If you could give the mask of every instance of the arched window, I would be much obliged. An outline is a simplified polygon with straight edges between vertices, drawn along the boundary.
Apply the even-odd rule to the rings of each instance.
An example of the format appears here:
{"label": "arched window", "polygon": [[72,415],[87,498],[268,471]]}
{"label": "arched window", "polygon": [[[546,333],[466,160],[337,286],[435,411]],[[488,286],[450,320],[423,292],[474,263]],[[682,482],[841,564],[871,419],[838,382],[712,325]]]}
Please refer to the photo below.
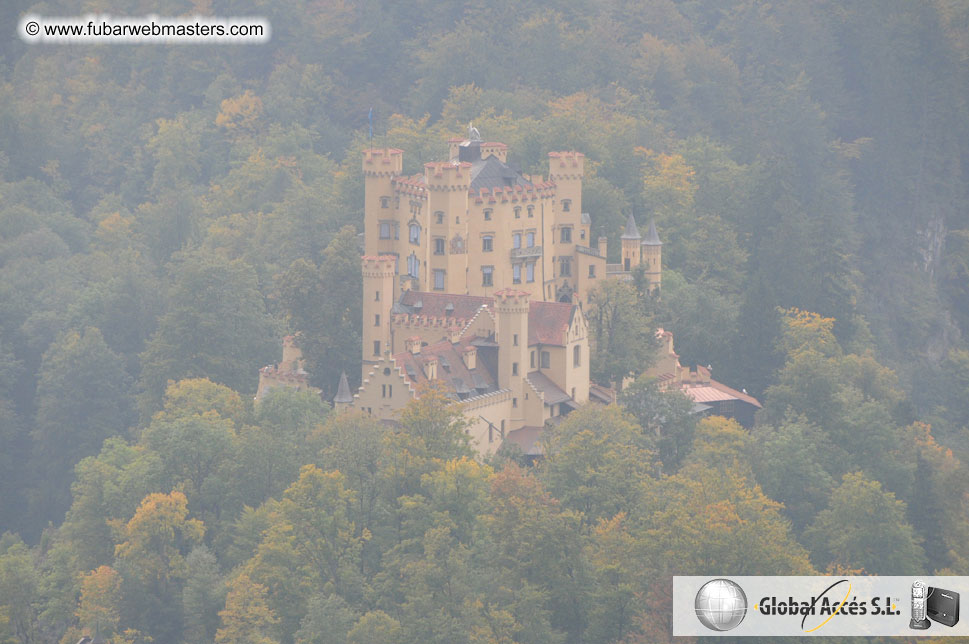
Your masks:
{"label": "arched window", "polygon": [[420,238],[421,228],[419,224],[415,223],[411,223],[409,226],[409,239],[410,243],[415,244],[420,244]]}
{"label": "arched window", "polygon": [[415,254],[412,253],[408,258],[407,262],[408,274],[412,277],[417,278],[419,270],[420,262]]}

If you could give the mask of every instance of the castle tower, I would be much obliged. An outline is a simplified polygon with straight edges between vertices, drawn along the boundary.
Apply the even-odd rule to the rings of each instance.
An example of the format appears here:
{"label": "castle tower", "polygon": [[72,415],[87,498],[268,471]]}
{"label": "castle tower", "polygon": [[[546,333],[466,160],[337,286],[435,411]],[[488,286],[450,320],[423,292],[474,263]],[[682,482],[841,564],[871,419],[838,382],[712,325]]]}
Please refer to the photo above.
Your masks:
{"label": "castle tower", "polygon": [[345,412],[354,401],[352,393],[350,391],[348,380],[345,372],[342,372],[341,375],[336,396],[334,398],[334,409],[339,413]]}
{"label": "castle tower", "polygon": [[529,293],[511,288],[494,292],[494,305],[497,318],[498,368],[498,387],[510,389],[513,397],[512,422],[524,419],[524,380],[528,366],[528,337]]}
{"label": "castle tower", "polygon": [[394,219],[396,207],[393,185],[393,179],[401,174],[403,169],[403,153],[400,149],[390,148],[386,149],[364,149],[362,167],[365,179],[365,254],[375,256],[393,251],[392,239],[380,239],[380,222]]}
{"label": "castle tower", "polygon": [[426,269],[420,282],[420,289],[430,291],[463,292],[467,290],[467,277],[468,257],[466,253],[453,252],[452,243],[457,239],[466,240],[468,221],[468,196],[471,180],[471,162],[464,161],[426,163],[424,167],[427,202],[427,243],[423,247],[423,265]]}
{"label": "castle tower", "polygon": [[651,220],[647,234],[641,243],[642,260],[645,267],[645,274],[649,282],[650,292],[658,293],[661,286],[662,258],[662,243],[659,238],[656,229],[654,220]]}
{"label": "castle tower", "polygon": [[556,197],[558,201],[558,205],[556,214],[558,223],[575,226],[577,232],[581,223],[582,199],[582,182],[584,174],[584,154],[573,151],[567,152],[549,152],[549,181],[556,183]]}
{"label": "castle tower", "polygon": [[622,253],[622,262],[623,270],[628,272],[640,264],[641,256],[640,244],[641,240],[641,236],[639,232],[633,215],[630,213],[628,217],[624,232],[621,237]]}
{"label": "castle tower", "polygon": [[390,318],[391,312],[395,297],[394,281],[395,277],[395,256],[364,256],[362,260],[363,294],[362,308],[363,312],[362,337],[363,378],[365,378],[372,365],[379,361],[384,354],[393,349]]}

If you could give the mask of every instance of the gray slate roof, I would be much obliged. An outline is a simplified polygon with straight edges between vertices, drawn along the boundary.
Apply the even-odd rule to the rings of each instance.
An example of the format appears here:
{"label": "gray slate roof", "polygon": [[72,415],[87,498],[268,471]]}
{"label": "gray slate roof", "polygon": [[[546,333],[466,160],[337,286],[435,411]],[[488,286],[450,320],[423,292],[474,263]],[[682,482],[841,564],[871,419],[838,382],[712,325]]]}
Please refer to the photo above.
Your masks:
{"label": "gray slate roof", "polygon": [[633,215],[630,213],[628,217],[624,232],[620,239],[634,239],[639,240],[641,237]]}
{"label": "gray slate roof", "polygon": [[662,245],[657,233],[654,220],[650,221],[648,232],[646,236],[640,244],[648,246],[658,246]]}

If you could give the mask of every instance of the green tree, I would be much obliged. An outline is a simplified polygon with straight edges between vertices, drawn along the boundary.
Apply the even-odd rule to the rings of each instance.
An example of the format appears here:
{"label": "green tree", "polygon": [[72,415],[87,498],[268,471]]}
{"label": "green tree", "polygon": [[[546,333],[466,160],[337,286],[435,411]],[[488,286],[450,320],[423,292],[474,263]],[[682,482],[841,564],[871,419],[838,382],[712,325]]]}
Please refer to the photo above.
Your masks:
{"label": "green tree", "polygon": [[0,634],[4,634],[4,640],[24,644],[33,644],[42,641],[37,622],[42,603],[42,598],[39,591],[40,579],[35,566],[33,554],[22,540],[8,533],[0,537],[0,617]]}
{"label": "green tree", "polygon": [[302,349],[314,383],[323,389],[325,399],[332,399],[337,387],[340,373],[356,374],[360,372],[360,334],[362,278],[355,228],[346,225],[333,239],[325,250],[319,267],[304,259],[298,259],[283,273],[276,277],[277,296],[292,328],[299,332],[297,341]]}
{"label": "green tree", "polygon": [[674,390],[662,390],[658,383],[645,375],[641,376],[619,394],[618,401],[623,408],[634,416],[644,431],[653,435],[659,458],[666,473],[671,473],[677,470],[692,446],[697,419],[693,411],[693,401],[681,392]]}
{"label": "green tree", "polygon": [[130,379],[124,370],[121,358],[108,347],[98,329],[91,327],[81,333],[71,332],[64,335],[45,353],[40,370],[40,380],[38,384],[36,425],[33,433],[35,456],[39,464],[38,471],[48,472],[43,480],[38,482],[40,493],[36,510],[44,516],[58,515],[68,508],[69,500],[69,487],[75,465],[83,458],[97,453],[104,439],[122,433],[133,419],[131,399],[129,395]]}
{"label": "green tree", "polygon": [[632,506],[639,494],[641,482],[655,472],[654,437],[646,434],[622,408],[612,405],[607,407],[587,406],[569,414],[563,422],[553,428],[548,428],[543,435],[543,452],[547,458],[542,467],[542,477],[550,492],[568,508],[582,513],[585,521],[592,523],[604,518],[610,518]]}
{"label": "green tree", "polygon": [[255,279],[251,269],[240,261],[227,262],[213,257],[189,256],[175,270],[175,281],[168,310],[160,319],[158,327],[141,356],[142,363],[141,384],[142,392],[141,409],[144,420],[159,407],[168,381],[189,378],[207,378],[240,392],[254,392],[260,366],[270,363],[276,357],[271,320],[266,313],[262,297],[256,289]]}
{"label": "green tree", "polygon": [[307,613],[294,637],[295,644],[346,644],[348,634],[358,621],[358,614],[338,595],[332,594],[325,597],[321,595],[315,596],[309,600]]}
{"label": "green tree", "polygon": [[906,504],[890,492],[884,491],[880,483],[867,478],[860,472],[845,474],[841,484],[833,490],[827,508],[822,511],[804,533],[804,541],[811,546],[812,556],[819,567],[831,570],[862,570],[870,574],[915,574],[925,569],[926,560],[919,536],[906,520]]}
{"label": "green tree", "polygon": [[182,603],[185,626],[184,641],[190,644],[201,644],[213,641],[219,625],[219,616],[220,608],[225,606],[227,588],[214,554],[204,544],[194,548],[185,559],[188,571],[182,591]]}
{"label": "green tree", "polygon": [[655,343],[651,322],[644,312],[634,287],[626,282],[615,280],[606,280],[591,294],[587,317],[589,324],[592,351],[591,355],[590,372],[593,380],[604,383],[614,382],[621,386],[623,380],[629,376],[637,376],[649,366],[654,359]]}

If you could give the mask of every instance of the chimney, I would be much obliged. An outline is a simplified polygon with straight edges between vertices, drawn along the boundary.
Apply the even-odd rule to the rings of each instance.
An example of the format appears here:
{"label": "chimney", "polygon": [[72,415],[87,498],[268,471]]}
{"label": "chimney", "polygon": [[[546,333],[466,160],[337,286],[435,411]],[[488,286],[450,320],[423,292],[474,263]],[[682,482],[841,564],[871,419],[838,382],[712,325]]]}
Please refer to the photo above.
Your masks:
{"label": "chimney", "polygon": [[464,350],[463,359],[465,365],[467,369],[472,370],[476,368],[476,347],[470,346]]}
{"label": "chimney", "polygon": [[410,337],[405,340],[405,350],[417,356],[420,352],[421,346],[421,341],[420,337],[415,335]]}

